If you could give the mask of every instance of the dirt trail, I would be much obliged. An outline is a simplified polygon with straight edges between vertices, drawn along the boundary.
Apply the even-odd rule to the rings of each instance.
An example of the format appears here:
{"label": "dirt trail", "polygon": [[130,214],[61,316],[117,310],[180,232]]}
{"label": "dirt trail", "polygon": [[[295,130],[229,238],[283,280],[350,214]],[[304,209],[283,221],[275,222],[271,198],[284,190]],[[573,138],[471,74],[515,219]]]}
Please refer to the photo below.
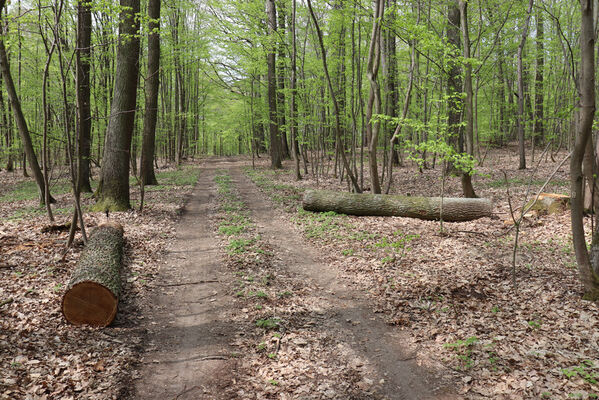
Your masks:
{"label": "dirt trail", "polygon": [[[170,258],[159,278],[160,284],[165,285],[155,299],[154,308],[155,320],[151,323],[149,343],[153,346],[145,356],[141,376],[136,385],[137,399],[216,399],[226,386],[234,383],[236,374],[251,374],[252,371],[238,370],[238,360],[228,358],[234,350],[232,344],[237,327],[228,326],[227,314],[234,301],[225,281],[234,279],[232,274],[222,271],[217,254],[215,234],[208,223],[208,218],[215,208],[215,187],[213,181],[216,169],[227,169],[243,201],[247,204],[257,228],[274,250],[277,267],[300,282],[308,282],[321,290],[318,294],[328,307],[314,329],[329,332],[368,362],[374,372],[371,376],[374,383],[376,398],[395,399],[458,399],[444,384],[414,363],[414,355],[403,345],[404,335],[397,329],[389,326],[372,312],[365,295],[349,285],[336,269],[325,264],[316,253],[248,179],[241,170],[241,163],[221,159],[207,164],[179,225],[175,241],[170,250]],[[176,286],[186,282],[195,284]]]}
{"label": "dirt trail", "polygon": [[213,178],[219,166],[218,162],[209,165],[203,170],[178,226],[177,233],[169,250],[168,261],[161,270],[157,282],[162,286],[155,295],[150,309],[152,313],[148,325],[149,335],[147,352],[144,356],[140,379],[136,384],[136,399],[182,399],[211,398],[210,394],[221,386],[229,384],[228,378],[235,366],[235,360],[230,360],[232,332],[226,321],[221,320],[222,311],[231,304],[232,299],[223,280],[227,279],[219,262],[217,243],[208,220],[214,211],[216,194]]}

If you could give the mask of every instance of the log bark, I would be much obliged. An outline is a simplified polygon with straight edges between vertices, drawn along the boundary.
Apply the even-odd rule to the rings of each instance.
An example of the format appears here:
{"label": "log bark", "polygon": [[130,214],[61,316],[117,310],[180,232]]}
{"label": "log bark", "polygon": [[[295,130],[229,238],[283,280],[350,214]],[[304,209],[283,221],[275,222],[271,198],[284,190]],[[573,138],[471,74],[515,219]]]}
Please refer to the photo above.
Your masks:
{"label": "log bark", "polygon": [[490,200],[486,199],[453,198],[427,197],[419,197],[392,195],[370,194],[358,194],[319,190],[309,190],[304,194],[303,203],[303,208],[308,211],[317,211],[321,212],[330,211],[351,215],[366,216],[395,216],[417,218],[427,220],[439,220],[441,216],[441,202],[442,204],[442,216],[444,221],[451,222],[468,221],[492,215],[492,204]]}
{"label": "log bark", "polygon": [[110,324],[115,318],[121,286],[120,277],[120,268],[122,263],[124,239],[123,234],[123,227],[117,223],[108,222],[101,225],[94,230],[86,246],[82,252],[76,268],[73,273],[62,301],[62,311],[67,321],[75,325],[87,325],[104,327]]}

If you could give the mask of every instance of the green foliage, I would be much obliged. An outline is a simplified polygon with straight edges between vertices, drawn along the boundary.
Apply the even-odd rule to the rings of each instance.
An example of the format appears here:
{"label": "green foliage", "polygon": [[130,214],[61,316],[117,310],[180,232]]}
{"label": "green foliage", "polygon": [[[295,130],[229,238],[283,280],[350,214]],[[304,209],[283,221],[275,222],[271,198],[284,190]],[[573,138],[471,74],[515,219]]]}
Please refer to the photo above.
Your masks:
{"label": "green foliage", "polygon": [[229,254],[239,254],[248,251],[251,246],[256,242],[256,238],[246,239],[241,238],[239,239],[232,239],[227,246],[227,250]]}
{"label": "green foliage", "polygon": [[274,318],[260,319],[256,321],[256,326],[263,329],[267,330],[271,330],[276,329],[280,326],[281,321],[279,318],[273,317]]}
{"label": "green foliage", "polygon": [[466,370],[470,369],[474,365],[474,361],[472,358],[472,347],[478,343],[478,337],[473,336],[463,340],[457,340],[456,342],[446,343],[445,342],[444,347],[453,350],[456,354],[456,358],[460,361],[460,370]]}
{"label": "green foliage", "polygon": [[598,384],[599,374],[594,365],[593,361],[589,360],[583,360],[579,365],[564,369],[561,369],[562,374],[567,378],[570,379],[574,377],[579,377],[588,383],[594,385]]}

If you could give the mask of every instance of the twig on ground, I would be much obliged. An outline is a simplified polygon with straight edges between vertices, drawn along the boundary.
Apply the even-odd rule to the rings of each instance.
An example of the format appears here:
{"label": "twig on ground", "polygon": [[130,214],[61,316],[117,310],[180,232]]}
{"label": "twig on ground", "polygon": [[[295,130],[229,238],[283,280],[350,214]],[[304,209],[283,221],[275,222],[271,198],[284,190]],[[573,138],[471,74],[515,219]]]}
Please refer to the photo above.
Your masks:
{"label": "twig on ground", "polygon": [[215,280],[200,280],[202,281],[184,282],[168,284],[163,284],[157,285],[155,286],[162,287],[173,287],[180,286],[193,285],[211,283],[218,283],[221,281]]}
{"label": "twig on ground", "polygon": [[15,300],[13,298],[9,298],[0,302],[0,307],[4,307],[3,306],[11,303]]}

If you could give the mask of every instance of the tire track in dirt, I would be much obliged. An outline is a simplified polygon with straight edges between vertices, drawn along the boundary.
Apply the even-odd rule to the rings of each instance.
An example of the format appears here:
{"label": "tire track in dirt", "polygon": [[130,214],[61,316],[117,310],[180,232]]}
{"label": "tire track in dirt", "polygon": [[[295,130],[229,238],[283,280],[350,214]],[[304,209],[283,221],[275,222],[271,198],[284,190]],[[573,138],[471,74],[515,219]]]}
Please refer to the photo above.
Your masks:
{"label": "tire track in dirt", "polygon": [[332,332],[339,342],[346,344],[368,361],[375,371],[374,382],[376,392],[389,399],[459,399],[442,380],[417,365],[413,360],[413,354],[402,345],[406,338],[400,331],[389,326],[374,314],[364,295],[356,289],[347,286],[334,268],[320,261],[316,252],[304,243],[303,239],[283,217],[276,212],[273,206],[237,166],[229,171],[243,200],[248,206],[254,221],[278,256],[278,268],[286,269],[289,273],[314,284],[322,289],[320,294],[329,306],[327,317],[321,320],[321,326],[315,328]]}

